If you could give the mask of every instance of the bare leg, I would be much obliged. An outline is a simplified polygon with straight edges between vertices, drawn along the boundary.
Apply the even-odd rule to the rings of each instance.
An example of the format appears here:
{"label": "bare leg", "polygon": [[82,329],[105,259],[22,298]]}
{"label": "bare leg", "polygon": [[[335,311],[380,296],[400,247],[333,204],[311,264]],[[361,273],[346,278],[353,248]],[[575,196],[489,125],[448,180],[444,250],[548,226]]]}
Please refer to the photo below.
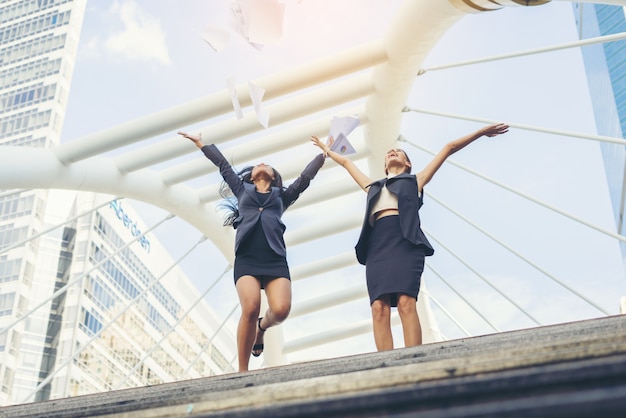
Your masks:
{"label": "bare leg", "polygon": [[[265,286],[265,291],[269,305],[267,310],[264,314],[259,326],[265,330],[271,327],[280,324],[286,319],[290,312],[292,295],[291,290],[291,281],[286,278],[277,278],[268,282]],[[264,332],[257,328],[254,344],[262,344],[263,340]]]}
{"label": "bare leg", "polygon": [[402,323],[405,346],[407,347],[421,345],[422,343],[422,336],[421,327],[417,311],[416,302],[417,302],[415,298],[405,294],[400,294],[398,298],[398,312]]}
{"label": "bare leg", "polygon": [[391,324],[390,320],[391,316],[390,298],[389,295],[385,295],[371,303],[371,308],[373,324],[373,330],[375,342],[378,351],[390,350],[393,349],[393,338],[391,330]]}
{"label": "bare leg", "polygon": [[237,330],[237,341],[238,361],[239,371],[247,371],[249,366],[249,361],[253,344],[255,339],[255,331],[257,328],[257,322],[260,310],[260,283],[254,276],[242,276],[237,280],[236,287],[239,298],[242,311]]}

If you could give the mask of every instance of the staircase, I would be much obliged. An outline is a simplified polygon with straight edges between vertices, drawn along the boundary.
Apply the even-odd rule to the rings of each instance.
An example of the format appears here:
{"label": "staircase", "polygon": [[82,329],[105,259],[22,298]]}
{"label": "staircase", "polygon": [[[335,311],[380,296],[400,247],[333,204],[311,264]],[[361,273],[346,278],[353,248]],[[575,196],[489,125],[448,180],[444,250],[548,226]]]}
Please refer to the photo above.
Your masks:
{"label": "staircase", "polygon": [[0,417],[83,417],[87,416],[128,417],[360,417],[394,416],[403,417],[626,417],[626,316],[612,316],[569,323],[481,336],[394,350],[224,375],[159,385],[0,408]]}

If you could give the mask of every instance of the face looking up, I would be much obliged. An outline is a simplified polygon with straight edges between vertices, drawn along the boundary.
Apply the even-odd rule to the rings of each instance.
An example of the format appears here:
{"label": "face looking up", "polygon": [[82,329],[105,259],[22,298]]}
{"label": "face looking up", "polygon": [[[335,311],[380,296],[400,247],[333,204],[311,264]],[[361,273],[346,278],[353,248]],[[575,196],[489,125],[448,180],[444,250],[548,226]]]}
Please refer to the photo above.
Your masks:
{"label": "face looking up", "polygon": [[400,170],[407,173],[411,171],[411,163],[409,158],[405,151],[401,149],[391,149],[386,153],[385,158],[385,173],[388,174],[389,168],[392,167],[397,167],[402,169]]}
{"label": "face looking up", "polygon": [[253,168],[251,174],[251,179],[253,182],[258,179],[264,177],[267,181],[271,182],[275,177],[274,171],[272,167],[263,163],[260,163]]}

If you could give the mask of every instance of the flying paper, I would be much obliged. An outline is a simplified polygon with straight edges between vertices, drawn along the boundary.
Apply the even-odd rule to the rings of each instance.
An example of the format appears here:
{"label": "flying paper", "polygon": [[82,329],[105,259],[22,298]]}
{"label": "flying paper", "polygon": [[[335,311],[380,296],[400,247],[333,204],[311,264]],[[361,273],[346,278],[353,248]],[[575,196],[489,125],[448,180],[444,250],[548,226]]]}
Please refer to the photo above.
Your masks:
{"label": "flying paper", "polygon": [[237,119],[242,119],[243,115],[236,90],[234,77],[230,76],[227,80],[227,84],[231,99],[235,113]]}
{"label": "flying paper", "polygon": [[348,155],[357,153],[354,148],[343,134],[344,133],[339,133],[338,137],[335,140],[332,146],[331,145],[331,150],[337,153],[343,155]]}
{"label": "flying paper", "polygon": [[344,117],[332,117],[329,136],[333,137],[335,141],[331,147],[331,150],[343,155],[347,155],[357,153],[346,137],[359,125],[359,121],[358,117],[350,116]]}
{"label": "flying paper", "polygon": [[285,5],[277,0],[231,0],[231,10],[234,21],[234,30],[240,34],[254,47],[260,50],[267,44],[276,44],[282,37],[282,30]]}
{"label": "flying paper", "polygon": [[269,123],[269,113],[262,105],[262,99],[266,90],[248,81],[249,88],[249,92],[251,100],[257,116],[258,120],[264,128],[267,128]]}
{"label": "flying paper", "polygon": [[220,52],[227,45],[230,38],[230,33],[225,29],[212,25],[208,25],[202,33],[201,35],[205,42],[216,52]]}

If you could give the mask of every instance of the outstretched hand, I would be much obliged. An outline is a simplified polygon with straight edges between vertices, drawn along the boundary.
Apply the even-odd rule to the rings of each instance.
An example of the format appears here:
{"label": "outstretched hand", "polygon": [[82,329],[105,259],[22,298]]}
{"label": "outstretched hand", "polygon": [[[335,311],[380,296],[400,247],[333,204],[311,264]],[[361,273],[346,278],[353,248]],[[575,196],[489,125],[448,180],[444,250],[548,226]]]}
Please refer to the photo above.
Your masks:
{"label": "outstretched hand", "polygon": [[494,124],[487,126],[482,129],[482,134],[488,137],[493,137],[508,132],[510,126],[504,123],[497,123],[499,124]]}
{"label": "outstretched hand", "polygon": [[312,134],[311,139],[312,143],[317,146],[321,149],[324,154],[327,154],[334,142],[333,136],[329,136],[326,144],[323,143],[317,136],[313,135]]}
{"label": "outstretched hand", "polygon": [[183,137],[188,139],[192,141],[198,148],[202,148],[203,145],[201,137],[201,132],[197,135],[190,134],[182,131],[180,131],[176,133],[183,136]]}

